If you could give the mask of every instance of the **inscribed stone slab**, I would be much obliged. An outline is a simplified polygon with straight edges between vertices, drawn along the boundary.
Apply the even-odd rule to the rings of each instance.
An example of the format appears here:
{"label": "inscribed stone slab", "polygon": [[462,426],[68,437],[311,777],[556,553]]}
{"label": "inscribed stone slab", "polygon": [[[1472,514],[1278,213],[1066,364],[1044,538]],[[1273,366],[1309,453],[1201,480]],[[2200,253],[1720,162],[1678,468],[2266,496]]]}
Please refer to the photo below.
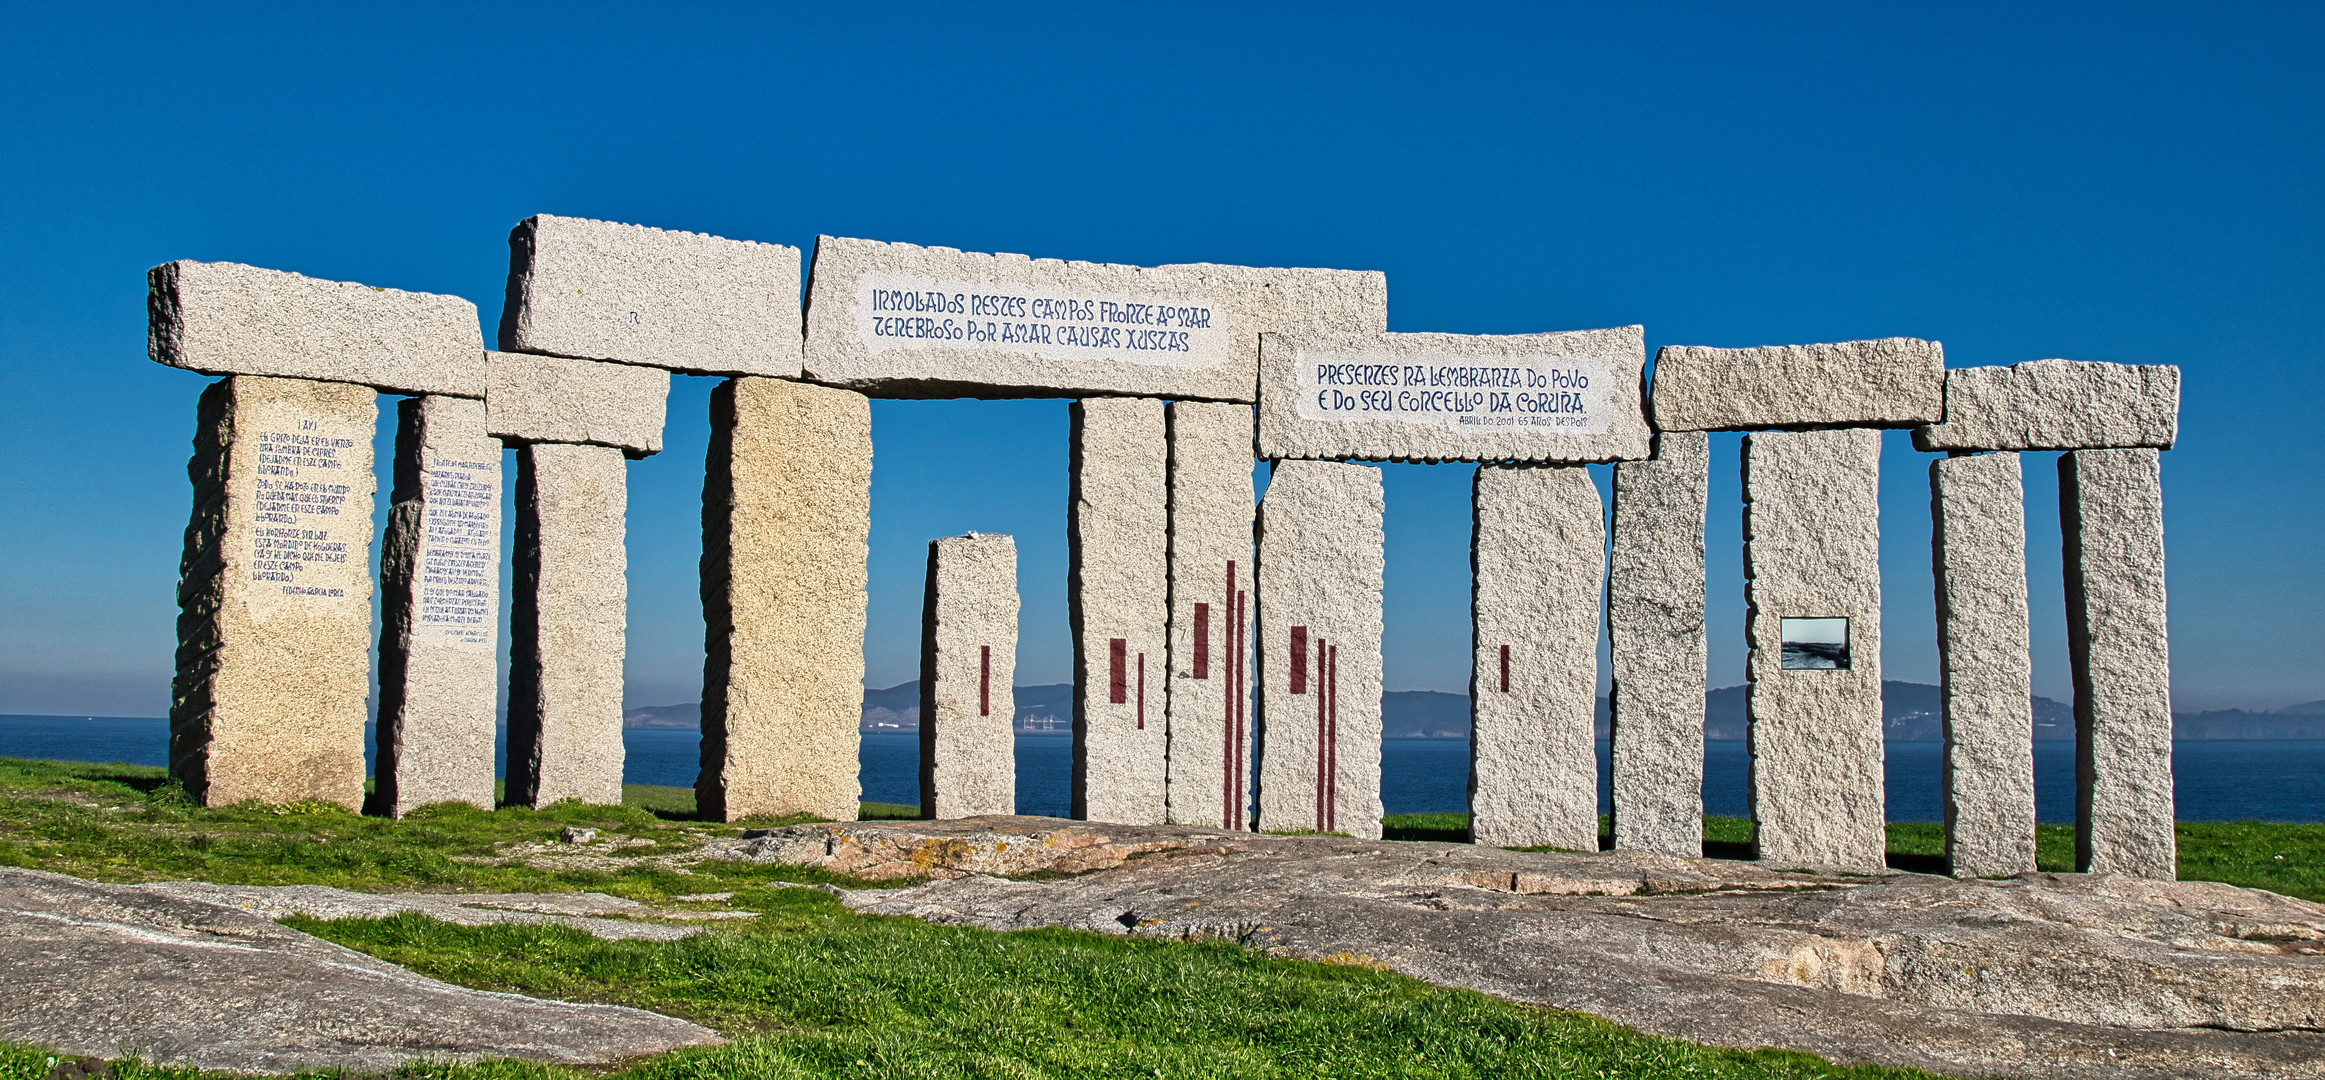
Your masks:
{"label": "inscribed stone slab", "polygon": [[666,371],[633,365],[530,354],[487,352],[487,427],[492,436],[516,442],[584,443],[617,448],[636,458],[660,451],[671,375]]}
{"label": "inscribed stone slab", "polygon": [[1656,436],[1653,460],[1618,464],[1613,471],[1613,537],[1607,608],[1611,667],[1611,774],[1616,848],[1692,858],[1702,853],[1702,777],[1707,649],[1705,630],[1705,525],[1710,439],[1702,432],[1665,432]]}
{"label": "inscribed stone slab", "polygon": [[1935,584],[1945,749],[1943,770],[1947,857],[1952,873],[1964,877],[1996,877],[2031,872],[2036,868],[2033,733],[2023,491],[2017,453],[1942,458],[1931,465]]}
{"label": "inscribed stone slab", "polygon": [[485,433],[485,404],[477,399],[430,396],[400,401],[390,510],[382,559],[382,630],[379,647],[378,761],[372,803],[376,811],[394,816],[433,803],[457,801],[492,810],[498,691],[497,629],[499,608],[501,444]]}
{"label": "inscribed stone slab", "polygon": [[1252,586],[1252,546],[1255,518],[1253,411],[1247,404],[1174,402],[1167,408],[1169,511],[1168,810],[1172,823],[1239,830],[1249,827],[1250,765],[1248,599]]}
{"label": "inscribed stone slab", "polygon": [[1987,450],[2059,450],[2148,447],[2168,450],[2175,442],[2180,372],[2173,365],[2135,365],[2048,359],[2010,365],[1954,369],[1946,373],[1944,423],[1914,429],[1915,446],[1922,451]]}
{"label": "inscribed stone slab", "polygon": [[2062,455],[2059,464],[2069,658],[2076,693],[2078,801],[2077,869],[2167,879],[2176,877],[2168,641],[2159,453],[2152,449],[2080,450]]}
{"label": "inscribed stone slab", "polygon": [[861,792],[858,778],[872,454],[869,402],[860,393],[780,380],[747,376],[724,383],[713,393],[704,495],[702,589],[706,629],[702,767],[696,787],[698,808],[712,820],[805,814],[830,820],[854,821]]}
{"label": "inscribed stone slab", "polygon": [[1584,462],[1642,458],[1649,452],[1649,433],[1641,404],[1641,375],[1646,364],[1641,326],[1516,336],[1392,332],[1371,338],[1311,337],[1278,333],[1261,336],[1258,451],[1263,458]]}
{"label": "inscribed stone slab", "polygon": [[1260,508],[1258,541],[1260,717],[1258,748],[1258,827],[1265,831],[1314,830],[1377,840],[1381,835],[1380,766],[1384,552],[1382,475],[1377,467],[1331,462],[1275,462]]}
{"label": "inscribed stone slab", "polygon": [[1665,346],[1658,351],[1647,410],[1657,431],[1843,427],[1881,428],[1933,423],[1943,418],[1945,405],[1942,345],[1908,337],[1851,342],[1730,349],[1695,346]]}
{"label": "inscribed stone slab", "polygon": [[808,289],[805,368],[808,379],[887,397],[1128,395],[1249,402],[1254,400],[1258,334],[1281,329],[1318,333],[1375,334],[1385,329],[1385,277],[1377,272],[1260,268],[1199,264],[1147,267],[1054,260],[825,236],[818,239]]}
{"label": "inscribed stone slab", "polygon": [[506,801],[538,808],[567,798],[604,806],[620,804],[624,748],[621,723],[626,637],[626,463],[620,450],[604,446],[543,443],[520,446],[515,532]]}
{"label": "inscribed stone slab", "polygon": [[1019,602],[1016,584],[1016,551],[1012,536],[973,533],[931,541],[924,606],[920,721],[922,817],[932,819],[1015,814],[1013,684]]}
{"label": "inscribed stone slab", "polygon": [[[1874,873],[1885,868],[1883,740],[1880,682],[1879,466],[1881,435],[1870,428],[1760,434],[1746,437],[1743,454],[1750,780],[1758,858],[1781,867],[1818,867]],[[1847,619],[1848,667],[1841,669],[1787,668],[1782,623],[1787,619]]]}
{"label": "inscribed stone slab", "polygon": [[483,352],[475,305],[459,297],[380,288],[236,264],[182,260],[149,270],[149,355],[158,363],[216,375],[252,375],[352,383],[392,393],[481,397],[484,392]]}
{"label": "inscribed stone slab", "polygon": [[798,377],[801,371],[800,250],[793,247],[580,218],[538,215],[521,222],[510,234],[511,266],[499,338],[502,350],[624,362],[704,375]]}
{"label": "inscribed stone slab", "polygon": [[1166,403],[1153,398],[1092,398],[1072,405],[1068,611],[1075,652],[1074,744],[1071,785],[1074,818],[1133,824],[1162,824],[1167,818],[1168,739],[1164,705],[1168,608],[1168,540]]}
{"label": "inscribed stone slab", "polygon": [[370,680],[372,449],[378,409],[372,388],[341,383],[231,375],[212,384],[201,396],[192,460],[193,513],[184,537],[169,757],[172,774],[202,803],[324,801],[357,810],[363,799],[363,742]]}
{"label": "inscribed stone slab", "polygon": [[1473,711],[1469,804],[1473,842],[1501,847],[1551,846],[1576,851],[1597,851],[1599,831],[1595,722],[1600,601],[1606,580],[1605,507],[1587,470],[1579,466],[1479,466],[1473,489],[1473,667],[1470,690]]}

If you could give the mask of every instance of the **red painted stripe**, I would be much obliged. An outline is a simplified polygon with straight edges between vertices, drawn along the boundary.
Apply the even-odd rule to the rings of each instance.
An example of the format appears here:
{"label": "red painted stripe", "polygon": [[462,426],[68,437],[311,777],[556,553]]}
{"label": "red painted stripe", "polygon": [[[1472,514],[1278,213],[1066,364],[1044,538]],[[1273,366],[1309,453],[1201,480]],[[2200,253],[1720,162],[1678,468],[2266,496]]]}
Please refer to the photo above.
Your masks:
{"label": "red painted stripe", "polygon": [[980,716],[990,716],[990,646],[981,646],[980,671]]}
{"label": "red painted stripe", "polygon": [[1327,819],[1326,800],[1327,752],[1328,743],[1327,698],[1323,681],[1323,662],[1329,648],[1327,639],[1319,637],[1317,644],[1319,667],[1319,684],[1316,696],[1317,752],[1315,777],[1316,829],[1320,832],[1325,831]]}
{"label": "red painted stripe", "polygon": [[1210,604],[1198,601],[1194,606],[1192,678],[1207,679],[1209,675]]}
{"label": "red painted stripe", "polygon": [[1499,671],[1500,692],[1507,693],[1510,688],[1510,646],[1504,643],[1499,650],[1500,673]]}
{"label": "red painted stripe", "polygon": [[1292,626],[1290,634],[1289,692],[1294,695],[1306,694],[1307,674],[1308,628],[1304,626]]}
{"label": "red painted stripe", "polygon": [[1236,829],[1241,830],[1249,824],[1245,813],[1244,796],[1248,789],[1245,754],[1247,743],[1246,725],[1248,704],[1247,669],[1241,662],[1249,629],[1246,592],[1238,590],[1235,601],[1235,631],[1236,641],[1234,675],[1236,690],[1235,698],[1234,753],[1235,760],[1234,779]]}
{"label": "red painted stripe", "polygon": [[1127,654],[1127,641],[1123,638],[1112,638],[1109,642],[1109,702],[1113,704],[1126,703],[1128,691]]}
{"label": "red painted stripe", "polygon": [[1329,714],[1330,718],[1329,727],[1330,735],[1329,778],[1327,782],[1327,830],[1336,830],[1337,795],[1336,791],[1337,769],[1337,644],[1328,651],[1326,689],[1330,701]]}
{"label": "red painted stripe", "polygon": [[1137,727],[1140,731],[1145,729],[1146,666],[1144,652],[1139,652],[1137,658],[1138,669],[1137,678]]}
{"label": "red painted stripe", "polygon": [[1222,829],[1234,830],[1234,712],[1233,707],[1234,693],[1232,660],[1234,651],[1233,602],[1236,564],[1231,560],[1227,565],[1225,601],[1225,612],[1229,621],[1223,635],[1226,657],[1231,665],[1223,682],[1222,741]]}

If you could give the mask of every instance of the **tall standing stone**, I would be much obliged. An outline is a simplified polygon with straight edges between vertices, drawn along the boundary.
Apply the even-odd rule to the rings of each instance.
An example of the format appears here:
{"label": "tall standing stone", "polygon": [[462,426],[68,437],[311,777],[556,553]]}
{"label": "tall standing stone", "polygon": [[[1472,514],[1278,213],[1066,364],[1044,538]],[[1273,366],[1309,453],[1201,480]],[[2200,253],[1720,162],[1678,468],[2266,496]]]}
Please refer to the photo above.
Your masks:
{"label": "tall standing stone", "polygon": [[1258,825],[1262,830],[1335,832],[1368,839],[1381,837],[1380,765],[1384,551],[1382,475],[1377,467],[1332,462],[1275,462],[1259,514],[1260,706]]}
{"label": "tall standing stone", "polygon": [[768,378],[746,377],[726,381],[713,393],[704,495],[701,585],[706,627],[701,766],[696,788],[698,809],[712,820],[802,814],[842,821],[856,819],[861,791],[858,776],[872,448],[868,399],[854,392]]}
{"label": "tall standing stone", "polygon": [[[1598,849],[1598,798],[1594,724],[1600,596],[1606,579],[1605,507],[1587,470],[1579,466],[1487,466],[1476,471],[1473,500],[1473,645],[1470,810],[1473,842],[1505,847],[1549,846],[1584,852]],[[1268,558],[1276,549],[1263,541],[1263,583],[1274,584]],[[1262,520],[1272,522],[1272,485]],[[1262,617],[1273,633],[1276,625],[1265,608]]]}
{"label": "tall standing stone", "polygon": [[2168,879],[2176,877],[2169,668],[2159,454],[2153,449],[2079,450],[2062,455],[2059,463],[2068,638],[2077,719],[2078,869]]}
{"label": "tall standing stone", "polygon": [[1653,460],[1621,463],[1614,467],[1612,563],[1606,590],[1611,667],[1611,768],[1615,847],[1698,858],[1702,851],[1702,778],[1707,652],[1705,629],[1705,530],[1709,458],[1708,435],[1699,431],[1659,433]]}
{"label": "tall standing stone", "polygon": [[1076,401],[1072,408],[1068,610],[1075,662],[1071,813],[1078,819],[1137,824],[1160,824],[1168,817],[1166,778],[1168,746],[1164,701],[1169,549],[1165,402],[1149,398],[1096,398]]}
{"label": "tall standing stone", "polygon": [[1239,830],[1248,828],[1249,758],[1247,604],[1252,585],[1251,553],[1255,514],[1252,408],[1246,405],[1174,402],[1167,409],[1169,510],[1168,809],[1172,823]]}
{"label": "tall standing stone", "polygon": [[[1747,621],[1750,781],[1758,858],[1778,865],[1875,872],[1885,868],[1883,741],[1881,701],[1878,488],[1881,435],[1862,428],[1751,434],[1744,443],[1743,467]],[[1846,620],[1839,655],[1819,655],[1813,647],[1786,647],[1785,623],[1790,620]]]}
{"label": "tall standing stone", "polygon": [[189,474],[194,487],[193,514],[184,538],[169,757],[172,775],[202,803],[323,801],[356,810],[363,801],[372,583],[369,567],[376,395],[368,386],[236,375],[218,380],[202,394]]}
{"label": "tall standing stone", "polygon": [[2031,684],[2023,496],[2019,456],[2016,452],[1944,458],[1931,464],[1934,567],[1945,750],[1943,773],[1947,856],[1952,873],[1965,877],[2008,876],[2035,870],[2035,810]]}
{"label": "tall standing stone", "polygon": [[1012,688],[1019,604],[1014,541],[1009,535],[973,534],[931,541],[924,603],[920,721],[921,816],[930,820],[1015,813]]}
{"label": "tall standing stone", "polygon": [[486,434],[485,404],[482,400],[430,395],[400,402],[390,511],[382,557],[382,626],[379,651],[378,755],[372,805],[380,812],[396,816],[431,803],[462,802],[488,810],[493,807],[498,677],[497,656],[501,551],[500,512],[502,444]]}
{"label": "tall standing stone", "polygon": [[506,800],[539,808],[566,799],[609,805],[620,804],[624,747],[621,735],[626,626],[626,463],[622,450],[599,445],[538,443],[520,447],[516,510]]}

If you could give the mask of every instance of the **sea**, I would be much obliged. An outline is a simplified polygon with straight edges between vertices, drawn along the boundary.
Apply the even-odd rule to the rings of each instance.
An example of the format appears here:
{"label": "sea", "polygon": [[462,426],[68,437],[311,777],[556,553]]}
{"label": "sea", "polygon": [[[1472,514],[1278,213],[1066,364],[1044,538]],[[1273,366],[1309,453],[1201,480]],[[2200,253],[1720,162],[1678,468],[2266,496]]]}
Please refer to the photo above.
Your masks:
{"label": "sea", "polygon": [[[2176,814],[2183,821],[2259,820],[2325,822],[2325,741],[2180,741],[2173,746]],[[0,756],[156,765],[166,764],[166,720],[148,718],[0,715]],[[1389,739],[1382,746],[1383,803],[1389,813],[1458,812],[1466,810],[1469,743],[1458,739]],[[1885,760],[1887,815],[1894,822],[1942,821],[1942,743],[1890,741]],[[1063,818],[1069,811],[1071,737],[1065,734],[1019,734],[1015,742],[1019,813]],[[691,787],[698,771],[699,737],[691,729],[624,729],[626,782]],[[863,734],[859,761],[864,800],[917,804],[917,734],[884,732]],[[2034,745],[2037,816],[2042,823],[2071,824],[2074,818],[2074,744],[2037,741]],[[1705,753],[1704,805],[1710,815],[1747,816],[1745,743],[1737,741],[1708,741]],[[1597,751],[1601,811],[1610,811],[1608,746],[1602,740]]]}

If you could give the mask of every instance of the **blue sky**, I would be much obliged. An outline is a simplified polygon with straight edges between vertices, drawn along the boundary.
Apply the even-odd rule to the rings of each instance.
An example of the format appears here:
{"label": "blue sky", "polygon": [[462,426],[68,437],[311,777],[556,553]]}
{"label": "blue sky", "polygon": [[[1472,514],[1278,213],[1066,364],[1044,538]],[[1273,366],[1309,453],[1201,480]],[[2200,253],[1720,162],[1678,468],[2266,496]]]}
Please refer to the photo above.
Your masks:
{"label": "blue sky", "polygon": [[[2165,457],[2175,693],[2180,708],[2271,707],[2325,696],[2325,451],[2315,433],[2325,381],[2325,104],[2314,64],[2325,18],[2315,6],[1800,6],[1773,13],[1690,6],[866,6],[836,9],[545,6],[13,7],[0,15],[0,607],[0,711],[156,715],[165,710],[196,377],[144,359],[144,269],[171,258],[226,260],[471,298],[496,325],[511,224],[543,211],[809,246],[819,233],[1140,264],[1199,261],[1385,270],[1394,330],[1520,332],[1644,323],[1649,344],[1749,345],[1909,334],[1942,340],[1955,367],[2053,357],[2183,365],[2182,446]],[[1061,401],[877,403],[870,682],[912,678],[925,540],[970,529],[1017,534],[1026,606],[1019,681],[1064,680],[1064,405]],[[699,493],[709,380],[678,379],[665,453],[631,467],[631,705],[689,700],[700,685]],[[1459,690],[1467,684],[1468,468],[1389,466],[1389,687]],[[1891,677],[1935,681],[1925,458],[1893,435],[1883,459],[1884,662]],[[1714,684],[1742,679],[1740,514],[1733,436],[1715,441],[1710,565]],[[2027,472],[2038,692],[2067,697],[2052,456],[2031,454]]]}

